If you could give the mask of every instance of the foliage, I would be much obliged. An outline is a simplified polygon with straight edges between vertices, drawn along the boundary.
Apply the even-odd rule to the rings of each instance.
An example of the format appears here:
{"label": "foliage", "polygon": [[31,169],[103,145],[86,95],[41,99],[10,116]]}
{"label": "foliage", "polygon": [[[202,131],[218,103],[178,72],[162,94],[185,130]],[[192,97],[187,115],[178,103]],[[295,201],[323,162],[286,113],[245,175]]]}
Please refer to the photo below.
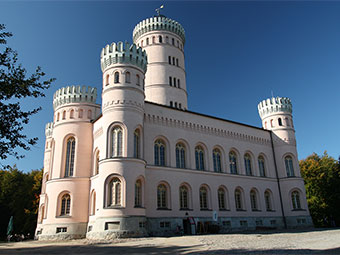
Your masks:
{"label": "foliage", "polygon": [[0,170],[0,210],[1,214],[0,221],[0,239],[4,239],[6,235],[7,226],[11,216],[14,216],[14,231],[13,233],[26,235],[28,232],[33,237],[37,222],[37,215],[39,204],[39,197],[41,189],[41,185],[43,170],[33,170],[27,174],[20,171],[15,166],[10,168],[7,170]]}
{"label": "foliage", "polygon": [[315,226],[320,227],[340,226],[340,213],[339,209],[340,201],[340,163],[330,156],[328,156],[326,152],[321,157],[314,153],[305,159],[299,162],[302,177],[304,178],[309,209]]}
{"label": "foliage", "polygon": [[29,117],[41,110],[41,107],[26,111],[23,110],[20,105],[22,98],[32,97],[36,98],[45,96],[43,90],[47,89],[55,79],[48,79],[42,82],[41,79],[45,74],[38,65],[34,73],[29,76],[28,77],[26,69],[21,66],[18,62],[17,53],[9,47],[6,47],[7,39],[11,37],[12,33],[4,31],[5,27],[3,24],[0,24],[0,46],[4,46],[0,48],[0,159],[5,159],[10,155],[15,157],[18,159],[24,157],[14,150],[16,148],[20,148],[25,150],[29,150],[31,145],[36,144],[38,138],[28,138],[23,132],[23,125],[29,123]]}

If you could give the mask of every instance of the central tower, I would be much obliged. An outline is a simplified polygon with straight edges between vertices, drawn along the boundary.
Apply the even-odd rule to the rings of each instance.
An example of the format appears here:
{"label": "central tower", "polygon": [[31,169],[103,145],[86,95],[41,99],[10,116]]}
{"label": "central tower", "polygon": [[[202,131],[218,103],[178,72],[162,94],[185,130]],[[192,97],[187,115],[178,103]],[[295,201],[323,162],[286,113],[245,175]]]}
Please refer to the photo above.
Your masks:
{"label": "central tower", "polygon": [[133,39],[134,43],[146,51],[148,58],[147,72],[145,76],[145,91],[146,101],[148,101],[181,109],[187,109],[187,97],[184,52],[185,34],[184,29],[178,22],[161,15],[159,16],[146,19],[135,26],[133,33]]}

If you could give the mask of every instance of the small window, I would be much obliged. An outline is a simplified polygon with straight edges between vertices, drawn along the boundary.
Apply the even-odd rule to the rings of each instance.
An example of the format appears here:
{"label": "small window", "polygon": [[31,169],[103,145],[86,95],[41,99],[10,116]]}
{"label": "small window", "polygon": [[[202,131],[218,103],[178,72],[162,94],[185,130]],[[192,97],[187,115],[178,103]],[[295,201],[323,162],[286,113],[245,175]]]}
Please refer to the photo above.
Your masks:
{"label": "small window", "polygon": [[123,135],[121,127],[117,126],[113,128],[111,134],[111,156],[114,157],[121,157],[122,155],[122,137]]}
{"label": "small window", "polygon": [[170,107],[173,107],[173,101],[170,101]]}
{"label": "small window", "polygon": [[291,196],[292,202],[292,206],[294,210],[300,210],[301,208],[301,206],[300,195],[298,191],[293,191]]}
{"label": "small window", "polygon": [[177,47],[179,47],[179,41],[177,39]]}
{"label": "small window", "polygon": [[125,81],[126,83],[130,83],[131,77],[131,76],[130,72],[126,72],[125,75]]}
{"label": "small window", "polygon": [[265,191],[264,195],[265,199],[266,211],[272,211],[272,206],[271,195],[269,191],[267,191],[269,190]]}
{"label": "small window", "polygon": [[176,87],[176,78],[174,76],[173,81],[174,87]]}
{"label": "small window", "polygon": [[175,102],[175,108],[177,108],[177,102]]}
{"label": "small window", "polygon": [[114,83],[119,83],[119,72],[115,72],[114,75]]}
{"label": "small window", "polygon": [[162,43],[162,36],[159,36],[159,43]]}
{"label": "small window", "polygon": [[79,118],[83,118],[83,109],[80,109],[79,112]]}
{"label": "small window", "polygon": [[92,111],[90,110],[88,110],[88,117],[87,115],[88,119],[92,119]]}
{"label": "small window", "polygon": [[175,65],[175,57],[173,57],[172,60],[172,64]]}
{"label": "small window", "polygon": [[179,66],[179,61],[180,60],[176,59],[176,66]]}
{"label": "small window", "polygon": [[56,233],[63,233],[67,232],[67,227],[57,227],[56,229]]}
{"label": "small window", "polygon": [[136,129],[134,133],[134,157],[136,158],[140,158],[140,133],[139,129]]}
{"label": "small window", "polygon": [[172,45],[175,45],[175,40],[176,39],[172,38]]}
{"label": "small window", "polygon": [[285,159],[285,165],[286,169],[287,177],[294,177],[295,175],[294,173],[293,160],[291,156],[286,156]]}
{"label": "small window", "polygon": [[180,79],[178,79],[177,82],[177,87],[180,88],[181,88],[180,85]]}
{"label": "small window", "polygon": [[169,38],[170,37],[166,36],[166,43],[169,43]]}
{"label": "small window", "polygon": [[169,56],[168,59],[168,63],[171,64],[171,56]]}
{"label": "small window", "polygon": [[74,165],[75,151],[75,139],[74,137],[70,137],[67,141],[66,145],[65,162],[65,172],[64,177],[68,177],[73,176]]}
{"label": "small window", "polygon": [[137,73],[136,78],[136,85],[140,86],[140,77]]}
{"label": "small window", "polygon": [[280,118],[278,118],[278,125],[281,126],[282,126],[282,119]]}
{"label": "small window", "polygon": [[111,76],[107,75],[106,78],[105,86],[106,84],[106,86],[109,85],[109,77]]}
{"label": "small window", "polygon": [[66,118],[66,111],[63,111],[62,115],[62,119],[65,120]]}
{"label": "small window", "polygon": [[153,36],[152,39],[152,43],[155,44],[155,36]]}
{"label": "small window", "polygon": [[169,80],[169,85],[172,86],[172,77],[170,75]]}
{"label": "small window", "polygon": [[66,194],[62,196],[61,201],[61,207],[60,216],[70,215],[70,209],[71,199],[69,194]]}
{"label": "small window", "polygon": [[141,42],[141,47],[143,47],[143,39]]}
{"label": "small window", "polygon": [[58,111],[57,116],[57,121],[59,121],[60,117],[60,113]]}
{"label": "small window", "polygon": [[74,111],[73,108],[70,112],[70,119],[74,119]]}
{"label": "small window", "polygon": [[149,45],[149,38],[146,38],[146,45]]}
{"label": "small window", "polygon": [[180,102],[179,104],[179,108],[182,109],[182,106]]}

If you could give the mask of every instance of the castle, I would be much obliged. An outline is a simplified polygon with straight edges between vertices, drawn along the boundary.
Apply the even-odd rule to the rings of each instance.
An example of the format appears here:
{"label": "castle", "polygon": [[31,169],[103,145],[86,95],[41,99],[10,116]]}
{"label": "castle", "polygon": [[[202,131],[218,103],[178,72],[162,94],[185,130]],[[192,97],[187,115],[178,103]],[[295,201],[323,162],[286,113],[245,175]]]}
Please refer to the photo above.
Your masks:
{"label": "castle", "polygon": [[89,239],[155,235],[172,235],[182,231],[186,234],[217,232],[224,233],[235,231],[271,228],[286,228],[313,226],[308,209],[304,185],[299,169],[291,102],[289,98],[275,97],[264,100],[257,105],[263,128],[256,127],[188,111],[184,53],[185,33],[181,24],[161,14],[138,23],[133,32],[133,44],[119,42],[108,45],[101,51],[101,68],[103,73],[102,94],[102,105],[96,104],[97,88],[70,86],[56,90],[53,98],[54,122],[46,124],[46,144],[44,158],[44,173],[36,233],[37,239],[91,238]]}

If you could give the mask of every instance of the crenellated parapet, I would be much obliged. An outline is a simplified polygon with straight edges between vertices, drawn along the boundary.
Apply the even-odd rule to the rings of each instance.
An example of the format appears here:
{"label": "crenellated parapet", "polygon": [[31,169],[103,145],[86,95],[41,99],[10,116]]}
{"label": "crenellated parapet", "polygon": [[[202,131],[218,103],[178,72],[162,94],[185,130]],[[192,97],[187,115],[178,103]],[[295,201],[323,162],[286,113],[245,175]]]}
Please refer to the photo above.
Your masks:
{"label": "crenellated parapet", "polygon": [[171,19],[164,16],[157,16],[159,17],[154,17],[146,19],[142,21],[136,25],[133,31],[133,42],[134,40],[135,44],[139,37],[148,32],[158,30],[164,30],[172,32],[176,34],[183,40],[183,45],[185,42],[185,33],[184,29],[181,24],[176,21]]}
{"label": "crenellated parapet", "polygon": [[91,87],[81,86],[77,85],[79,86],[69,86],[59,89],[54,93],[53,100],[53,106],[54,110],[59,106],[70,103],[90,103],[95,104],[96,102],[97,93],[97,89]]}
{"label": "crenellated parapet", "polygon": [[258,110],[259,114],[262,119],[269,115],[273,114],[274,113],[286,113],[291,114],[292,112],[292,106],[291,101],[289,98],[285,97],[273,97],[262,101],[258,104]]}
{"label": "crenellated parapet", "polygon": [[101,68],[104,73],[105,69],[114,64],[130,64],[135,65],[140,68],[145,72],[147,67],[147,57],[146,53],[142,48],[138,47],[134,44],[130,44],[127,42],[123,43],[124,42],[113,43],[110,45],[106,45],[106,47],[102,49],[101,56]]}
{"label": "crenellated parapet", "polygon": [[52,136],[54,124],[53,122],[50,122],[46,124],[45,131],[46,138],[48,138]]}

